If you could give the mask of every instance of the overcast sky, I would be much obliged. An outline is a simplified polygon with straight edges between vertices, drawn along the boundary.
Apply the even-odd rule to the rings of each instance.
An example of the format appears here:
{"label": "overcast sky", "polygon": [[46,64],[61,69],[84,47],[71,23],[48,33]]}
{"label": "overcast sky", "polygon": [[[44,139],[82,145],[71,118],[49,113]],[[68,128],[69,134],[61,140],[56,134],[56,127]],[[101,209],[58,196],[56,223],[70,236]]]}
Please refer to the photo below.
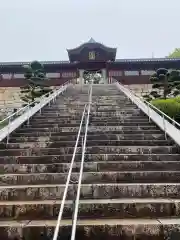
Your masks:
{"label": "overcast sky", "polygon": [[0,28],[1,32],[0,49],[0,61],[12,61],[41,60],[67,60],[68,56],[66,50],[68,48],[73,48],[87,41],[92,37],[96,40],[110,47],[117,47],[117,58],[130,58],[151,57],[153,52],[155,57],[164,57],[175,48],[180,46],[180,0],[0,0]]}

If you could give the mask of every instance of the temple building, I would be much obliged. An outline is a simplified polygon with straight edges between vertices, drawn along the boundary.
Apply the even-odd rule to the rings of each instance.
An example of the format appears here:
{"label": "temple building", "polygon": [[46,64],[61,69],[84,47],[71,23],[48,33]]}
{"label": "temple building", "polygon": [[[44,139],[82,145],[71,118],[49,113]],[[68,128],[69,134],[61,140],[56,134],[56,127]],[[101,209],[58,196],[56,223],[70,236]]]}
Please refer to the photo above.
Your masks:
{"label": "temple building", "polygon": [[[176,58],[164,58],[130,59],[117,59],[116,56],[117,48],[112,47],[108,47],[98,42],[91,38],[89,41],[73,49],[68,49],[67,52],[69,57],[69,61],[47,61],[41,62],[44,66],[47,77],[50,79],[49,84],[52,86],[58,86],[68,80],[73,79],[77,80],[79,83],[83,84],[83,76],[84,72],[90,71],[101,73],[105,83],[111,83],[114,79],[122,83],[127,85],[132,84],[149,84],[149,76],[153,74],[157,68],[180,69],[180,59]],[[19,87],[25,84],[24,74],[24,70],[23,66],[29,64],[26,62],[11,62],[7,63],[0,62],[0,87]]]}

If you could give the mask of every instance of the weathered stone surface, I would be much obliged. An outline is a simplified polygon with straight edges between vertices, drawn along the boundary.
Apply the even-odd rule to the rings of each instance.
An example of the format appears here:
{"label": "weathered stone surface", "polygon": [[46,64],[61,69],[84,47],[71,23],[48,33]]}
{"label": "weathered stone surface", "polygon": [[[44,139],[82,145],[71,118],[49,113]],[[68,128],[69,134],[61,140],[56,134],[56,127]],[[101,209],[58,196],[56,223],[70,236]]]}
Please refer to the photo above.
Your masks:
{"label": "weathered stone surface", "polygon": [[[140,110],[112,85],[101,86],[97,85],[93,87],[92,105],[90,115],[85,157],[84,162],[80,198],[76,239],[109,239],[114,240],[121,239],[130,240],[161,239],[165,240],[170,238],[172,234],[177,234],[180,228],[178,217],[180,213],[180,149],[170,138],[166,139],[162,131],[153,123]],[[45,107],[41,112],[32,117],[29,125],[26,123],[11,134],[8,146],[4,140],[0,145],[0,238],[7,240],[20,240],[52,239],[54,229],[65,187],[67,177],[84,106],[88,101],[88,85],[82,87],[69,87],[65,95],[59,97],[54,105]],[[62,227],[59,234],[62,239],[70,239],[74,199],[76,197],[82,153],[82,138],[86,129],[84,123],[73,167],[63,216]]]}
{"label": "weathered stone surface", "polygon": [[[96,139],[97,142],[99,142],[99,140],[119,140],[117,141],[126,140],[131,140],[132,142],[132,135],[128,134],[108,134],[90,135],[90,133],[87,137],[87,141]],[[11,137],[9,141],[10,143],[29,142],[49,141],[50,137],[48,136],[39,136],[41,137],[35,136],[20,136],[16,135],[16,137]],[[148,134],[144,135],[140,134],[135,134],[137,135],[133,135],[133,141],[138,140],[165,140],[165,138],[164,134]],[[76,141],[77,137],[77,134],[73,134],[75,135],[65,135],[55,136],[51,136],[51,141],[55,142],[56,141]]]}
{"label": "weathered stone surface", "polygon": [[[91,147],[86,147],[86,150],[87,154],[119,154],[150,154],[148,155],[155,154],[179,154],[180,152],[179,148],[178,148],[174,146],[125,146],[118,147],[120,146],[95,146]],[[35,142],[37,143],[22,144],[22,146],[18,148],[14,144],[15,148],[4,149],[0,149],[0,156],[33,156],[54,155],[60,155],[73,154],[74,148],[75,147],[53,147],[53,143],[50,147],[49,145],[45,143],[39,143]],[[78,147],[77,150],[78,153],[81,153],[82,149],[82,147]]]}
{"label": "weathered stone surface", "polygon": [[[169,173],[170,174],[174,172],[180,171],[180,161],[170,161],[172,162],[166,161],[147,161],[145,162],[141,161],[135,162],[137,161],[124,161],[120,162],[112,161],[102,161],[97,162],[85,162],[83,168],[85,173],[86,172],[108,172],[127,171],[131,172],[132,171],[147,171],[146,168],[149,171],[157,172],[158,171],[159,173],[165,171]],[[36,159],[32,157],[32,158],[36,163],[34,164],[30,163],[20,164],[21,163],[8,164],[6,160],[6,164],[0,164],[0,172],[1,174],[10,173],[19,173],[23,174],[32,173],[67,173],[70,167],[70,163],[59,163],[59,158],[53,161],[53,157],[49,159],[52,160],[52,163],[43,163],[46,158],[42,159],[42,163],[37,163],[37,159]],[[80,162],[75,162],[77,163],[74,163],[72,171],[75,172],[79,172],[80,170]],[[26,157],[24,160],[28,160]],[[66,161],[68,161],[68,158],[66,158]],[[165,180],[170,180],[169,178]],[[70,162],[70,157],[69,160]]]}
{"label": "weathered stone surface", "polygon": [[[123,171],[113,172],[108,171],[104,172],[84,172],[82,178],[82,184],[111,183],[138,183],[143,181],[145,183],[155,183],[159,182],[164,183],[175,183],[180,181],[180,171],[131,171],[125,172],[127,171]],[[64,170],[65,173],[37,173],[30,173],[16,174],[18,173],[0,175],[0,185],[26,185],[31,184],[29,185],[36,184],[65,184],[67,179],[67,173],[69,169]],[[72,173],[71,177],[71,181],[78,182],[79,176],[79,172],[77,173]]]}
{"label": "weathered stone surface", "polygon": [[[162,161],[167,161],[171,162],[178,161],[180,160],[180,154],[128,154],[123,154],[125,153],[119,154],[102,154],[98,153],[96,154],[86,154],[85,158],[85,162],[90,162],[94,161],[96,162],[100,161],[100,162],[104,161],[107,162],[112,161],[119,162],[124,161],[126,162],[131,161],[135,162],[138,161],[142,161],[146,162],[148,161],[152,162],[157,161],[161,162]],[[59,163],[59,162],[63,163],[67,163],[71,162],[72,158],[72,154],[65,154],[63,155],[53,155],[33,156],[0,156],[0,165],[3,164],[40,164],[55,163]],[[75,161],[80,162],[81,160],[81,154],[77,152],[75,159]]]}
{"label": "weathered stone surface", "polygon": [[[97,239],[116,240],[120,238],[127,240],[142,240],[146,239],[161,240],[168,240],[172,233],[180,229],[180,224],[171,225],[165,224],[161,224],[154,220],[149,222],[145,221],[144,222],[137,221],[137,223],[132,221],[133,220],[120,223],[118,220],[108,220],[108,222],[105,222],[104,225],[100,225],[95,221],[89,223],[81,221],[77,227],[76,238],[85,240],[92,239]],[[6,240],[14,239],[21,240],[23,236],[28,240],[35,239],[33,240],[44,239],[52,239],[55,225],[56,221],[49,221],[39,222],[35,221],[30,223],[26,222],[22,222],[21,224],[13,224],[9,226],[7,225],[0,228],[0,235]],[[64,221],[64,225],[60,228],[59,235],[63,240],[69,240],[71,233],[71,226],[68,224],[69,222]],[[34,224],[39,225],[38,227]]]}
{"label": "weathered stone surface", "polygon": [[[145,201],[138,199],[133,202],[128,201],[126,199],[112,200],[103,201],[103,200],[80,201],[78,219],[97,219],[95,218],[103,219],[108,219],[121,218],[119,219],[128,218],[126,219],[144,218],[148,219],[153,218],[174,217],[178,217],[180,210],[180,205],[179,201],[167,200],[163,199],[158,201],[152,201],[151,199]],[[60,207],[60,201],[47,201],[21,202],[19,205],[18,202],[8,202],[8,204],[0,204],[0,220],[43,220],[41,219],[50,220],[55,220],[57,219]],[[72,201],[64,206],[63,219],[71,219],[73,214],[73,206]]]}
{"label": "weathered stone surface", "polygon": [[[180,198],[180,184],[159,184],[131,184],[133,183],[120,184],[116,183],[112,184],[104,184],[83,184],[81,187],[81,199],[102,199],[125,198],[172,198],[176,199]],[[21,201],[26,200],[28,201],[33,200],[51,200],[62,199],[62,197],[65,185],[55,184],[57,185],[49,184],[44,185],[30,185],[22,186],[24,185],[16,186],[8,186],[8,185],[0,187],[0,200],[16,201],[19,200]],[[76,185],[70,185],[68,190],[68,194],[67,199],[71,200],[74,199],[76,192]]]}
{"label": "weathered stone surface", "polygon": [[[173,142],[172,141],[162,140],[91,140],[87,139],[87,147],[102,146],[115,146],[120,147],[120,146],[124,147],[129,146],[130,148],[133,146],[168,146],[168,145],[172,146]],[[76,138],[75,141],[60,140],[62,141],[52,141],[50,137],[39,137],[37,141],[33,142],[34,141],[26,141],[19,143],[7,143],[9,144],[4,143],[0,143],[0,149],[16,149],[21,148],[32,147],[31,148],[39,146],[40,147],[54,148],[67,147],[74,147],[76,142]],[[79,145],[82,146],[82,144],[80,141]]]}

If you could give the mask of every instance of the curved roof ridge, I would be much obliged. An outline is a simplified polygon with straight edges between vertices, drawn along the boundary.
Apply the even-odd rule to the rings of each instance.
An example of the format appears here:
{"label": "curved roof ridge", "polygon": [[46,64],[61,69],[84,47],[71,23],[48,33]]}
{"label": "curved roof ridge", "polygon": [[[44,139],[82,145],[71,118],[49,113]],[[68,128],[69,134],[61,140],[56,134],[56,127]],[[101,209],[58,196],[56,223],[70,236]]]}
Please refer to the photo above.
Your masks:
{"label": "curved roof ridge", "polygon": [[98,43],[91,37],[89,41],[86,43]]}

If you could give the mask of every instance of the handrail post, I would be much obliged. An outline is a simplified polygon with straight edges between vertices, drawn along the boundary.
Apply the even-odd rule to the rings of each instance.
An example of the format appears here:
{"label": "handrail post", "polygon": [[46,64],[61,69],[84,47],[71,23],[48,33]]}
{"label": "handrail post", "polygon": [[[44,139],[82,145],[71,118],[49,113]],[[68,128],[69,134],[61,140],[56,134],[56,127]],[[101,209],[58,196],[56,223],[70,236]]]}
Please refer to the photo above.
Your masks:
{"label": "handrail post", "polygon": [[48,104],[50,108],[51,104],[51,99]]}
{"label": "handrail post", "polygon": [[29,103],[28,105],[28,118],[27,123],[29,126],[30,122],[30,109],[31,107]]}
{"label": "handrail post", "polygon": [[9,142],[9,126],[11,122],[11,117],[9,117],[8,122],[8,134],[6,140],[7,145]]}
{"label": "handrail post", "polygon": [[164,129],[165,138],[167,141],[167,136],[166,129],[165,118],[163,114],[163,129],[164,127],[163,131]]}
{"label": "handrail post", "polygon": [[150,107],[148,102],[147,106],[148,104],[148,115],[149,123],[151,121],[150,112]]}
{"label": "handrail post", "polygon": [[41,101],[40,102],[40,109],[39,112],[41,116],[42,112]]}

